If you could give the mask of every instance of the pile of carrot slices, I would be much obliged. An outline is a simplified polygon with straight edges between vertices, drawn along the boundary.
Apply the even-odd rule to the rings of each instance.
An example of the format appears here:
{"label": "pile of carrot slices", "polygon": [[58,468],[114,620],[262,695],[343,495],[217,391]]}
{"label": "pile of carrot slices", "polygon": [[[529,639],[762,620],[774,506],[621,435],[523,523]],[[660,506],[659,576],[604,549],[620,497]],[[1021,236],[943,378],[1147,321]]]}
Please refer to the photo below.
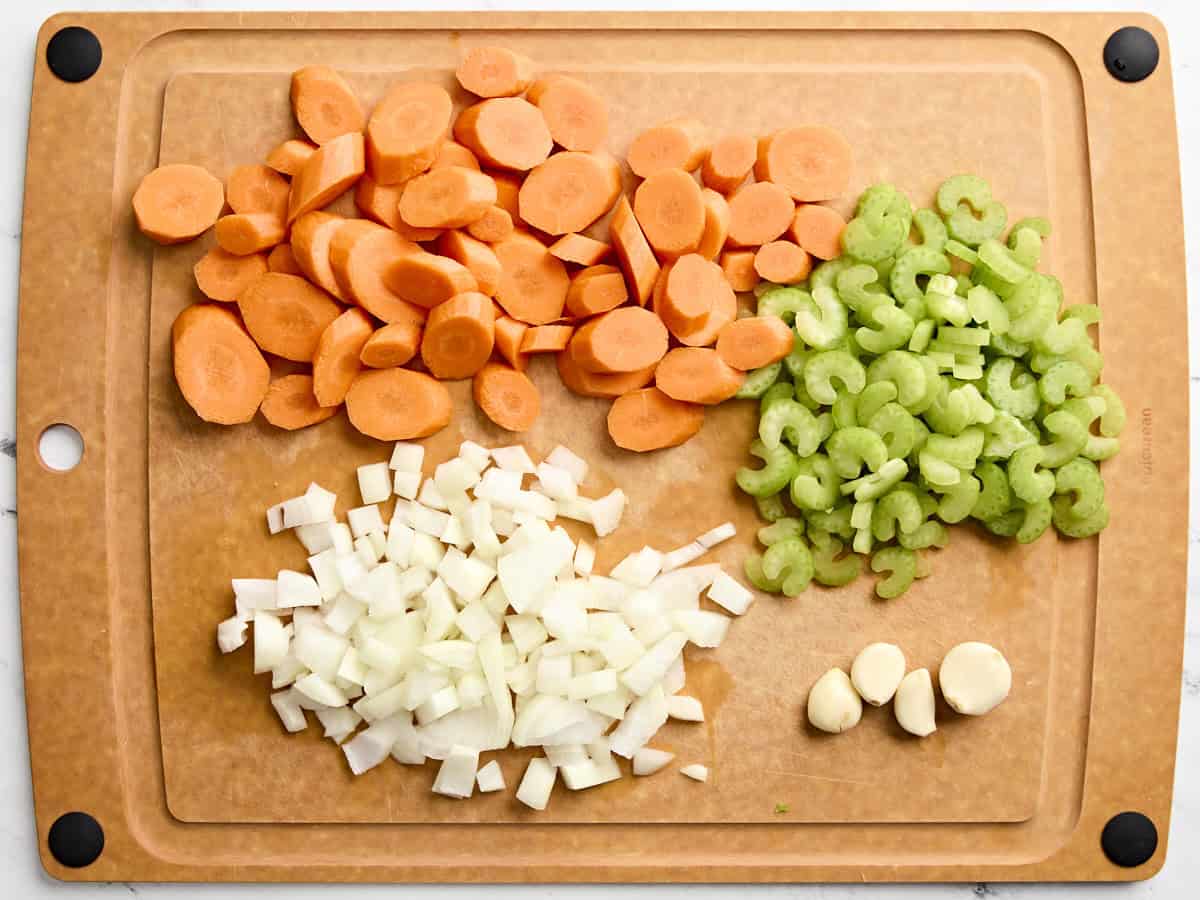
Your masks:
{"label": "pile of carrot slices", "polygon": [[[138,227],[163,245],[188,241],[213,228],[216,244],[194,265],[195,282],[208,301],[183,310],[173,328],[174,369],[182,395],[203,420],[223,424],[247,423],[257,412],[280,429],[303,428],[330,419],[343,404],[355,429],[380,441],[425,437],[448,424],[453,408],[444,380],[471,378],[478,408],[502,429],[529,430],[539,415],[541,398],[525,370],[535,354],[554,354],[561,379],[570,392],[611,402],[607,428],[617,446],[640,452],[678,445],[700,431],[704,408],[735,396],[747,371],[780,360],[792,350],[792,332],[776,318],[738,318],[738,295],[765,281],[788,285],[806,279],[814,261],[838,256],[844,219],[822,202],[843,194],[851,174],[851,147],[837,132],[821,126],[788,127],[761,138],[737,133],[712,140],[702,122],[688,118],[665,122],[640,133],[626,150],[625,164],[638,182],[630,197],[622,192],[622,164],[606,152],[608,109],[600,94],[574,77],[538,74],[531,60],[501,47],[480,47],[467,52],[455,74],[472,102],[456,112],[456,98],[439,84],[411,81],[395,84],[369,115],[343,76],[326,66],[308,66],[292,75],[291,108],[304,137],[284,140],[259,163],[235,167],[224,184],[198,165],[165,165],[146,175],[132,198]],[[346,218],[323,209],[349,190],[362,218]],[[303,370],[272,379],[269,355],[302,364]]]}

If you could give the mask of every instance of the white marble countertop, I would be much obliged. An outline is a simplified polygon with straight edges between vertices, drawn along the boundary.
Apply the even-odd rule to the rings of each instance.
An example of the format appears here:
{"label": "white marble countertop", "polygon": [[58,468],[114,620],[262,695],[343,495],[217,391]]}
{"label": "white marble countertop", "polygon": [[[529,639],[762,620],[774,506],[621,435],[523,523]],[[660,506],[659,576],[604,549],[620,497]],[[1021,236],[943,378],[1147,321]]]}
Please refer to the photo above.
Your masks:
{"label": "white marble countertop", "polygon": [[[1051,10],[1139,9],[1158,15],[1169,31],[1173,61],[1186,223],[1192,235],[1200,226],[1200,6],[1193,0],[1156,0],[1152,2],[956,2],[870,2],[714,3],[697,0],[675,3],[609,3],[580,0],[520,4],[481,2],[372,2],[368,0],[286,0],[271,2],[188,0],[107,0],[58,3],[53,0],[9,0],[0,11],[0,120],[10,124],[0,134],[0,211],[0,372],[13,373],[16,354],[17,284],[26,135],[35,34],[43,19],[60,10],[230,9],[501,8],[742,8],[817,9],[846,6],[868,9],[1043,8]],[[158,898],[221,897],[392,896],[482,897],[486,896],[597,897],[612,894],[614,887],[515,886],[331,887],[128,885],[62,885],[45,875],[38,860],[29,775],[17,595],[14,430],[14,377],[0,378],[0,591],[7,600],[0,612],[0,812],[0,866],[7,895],[21,898],[142,896]],[[1188,619],[1181,719],[1169,856],[1164,871],[1150,881],[1112,889],[1129,898],[1196,896],[1200,869],[1200,715],[1200,575],[1192,558],[1189,566]],[[884,898],[1001,897],[1077,897],[1111,889],[1085,885],[967,885],[933,886],[776,886],[759,888],[759,893],[780,897],[852,898],[866,895]],[[1189,314],[1192,384],[1199,381],[1200,316]],[[682,895],[684,887],[650,886],[621,889],[639,897]],[[688,897],[734,896],[737,886],[688,886]],[[1194,306],[1200,307],[1200,252],[1189,257],[1189,276]],[[1192,471],[1198,471],[1200,441],[1195,440],[1200,408],[1192,392]],[[1197,492],[1192,489],[1189,542],[1197,547]]]}

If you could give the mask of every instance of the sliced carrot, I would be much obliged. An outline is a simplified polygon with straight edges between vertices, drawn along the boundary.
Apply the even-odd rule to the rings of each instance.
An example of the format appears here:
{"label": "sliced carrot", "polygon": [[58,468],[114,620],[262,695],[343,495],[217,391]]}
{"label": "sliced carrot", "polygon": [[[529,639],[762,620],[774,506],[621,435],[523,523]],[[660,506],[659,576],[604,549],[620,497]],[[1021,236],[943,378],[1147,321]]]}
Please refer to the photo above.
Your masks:
{"label": "sliced carrot", "polygon": [[571,340],[570,350],[575,360],[584,370],[604,374],[636,371],[657,363],[666,353],[668,346],[668,331],[656,314],[640,307],[622,307],[593,318],[577,330]]}
{"label": "sliced carrot", "polygon": [[452,140],[447,140],[442,143],[434,160],[430,167],[431,170],[453,166],[468,168],[479,172],[480,168],[479,161],[468,148]]}
{"label": "sliced carrot", "polygon": [[313,390],[314,378],[310,375],[297,373],[278,378],[271,382],[260,408],[263,417],[272,425],[287,430],[296,430],[326,421],[337,413],[337,405],[324,407],[318,404]]}
{"label": "sliced carrot", "polygon": [[529,325],[507,316],[500,316],[495,319],[494,331],[495,335],[495,348],[504,359],[515,369],[519,371],[524,371],[528,364],[528,357],[521,353],[520,349],[525,334],[529,329]]}
{"label": "sliced carrot", "polygon": [[290,187],[288,180],[266,165],[253,164],[235,167],[229,175],[226,191],[227,202],[235,213],[269,213],[281,220],[286,216]]}
{"label": "sliced carrot", "polygon": [[420,344],[422,333],[422,327],[414,322],[402,321],[386,325],[374,332],[363,346],[360,355],[361,362],[366,366],[373,368],[388,368],[405,365],[415,356]]}
{"label": "sliced carrot", "polygon": [[472,387],[475,404],[493,423],[509,431],[522,432],[532,427],[540,413],[540,395],[535,385],[524,373],[499,363],[488,363],[475,374]]}
{"label": "sliced carrot", "polygon": [[706,187],[701,193],[705,209],[705,220],[704,231],[697,252],[706,259],[715,260],[720,254],[725,244],[728,234],[730,215],[728,203],[722,195]]}
{"label": "sliced carrot", "polygon": [[218,247],[213,247],[195,265],[193,269],[195,280],[201,292],[210,299],[225,302],[236,302],[242,291],[268,269],[268,260],[261,254],[239,256],[231,254]]}
{"label": "sliced carrot", "polygon": [[492,206],[478,219],[467,226],[467,232],[476,239],[488,243],[496,243],[510,236],[514,230],[513,220],[509,213],[504,209],[498,206]]}
{"label": "sliced carrot", "polygon": [[352,89],[336,71],[325,65],[310,65],[293,72],[290,95],[294,115],[299,125],[314,143],[322,145],[346,133],[363,131],[366,119],[362,106]]}
{"label": "sliced carrot", "polygon": [[292,181],[287,220],[289,224],[305,213],[324,207],[353,185],[365,171],[363,138],[360,133],[353,132],[334,138],[319,148]]}
{"label": "sliced carrot", "polygon": [[352,425],[362,434],[384,441],[407,440],[425,437],[437,432],[449,423],[453,409],[450,393],[443,384],[427,374],[399,368],[365,370],[358,375],[346,396],[346,410]]}
{"label": "sliced carrot", "polygon": [[701,325],[696,330],[675,335],[682,345],[693,347],[704,347],[713,344],[717,339],[720,332],[737,317],[737,301],[735,293],[731,290],[720,293],[712,310]]}
{"label": "sliced carrot", "polygon": [[841,255],[841,236],[846,224],[845,219],[837,212],[829,207],[813,204],[801,204],[797,208],[788,231],[790,238],[811,255],[823,260],[833,259]]}
{"label": "sliced carrot", "polygon": [[269,272],[262,275],[243,292],[237,303],[247,330],[263,350],[294,361],[309,362],[313,359],[322,333],[341,313],[341,307],[325,292],[298,276]]}
{"label": "sliced carrot", "polygon": [[609,224],[609,236],[629,286],[631,294],[642,307],[649,301],[660,270],[659,264],[627,199],[623,196],[618,200]]}
{"label": "sliced carrot", "polygon": [[741,188],[729,200],[730,216],[727,241],[732,246],[756,247],[779,238],[789,227],[794,216],[795,206],[787,190],[772,182],[760,181]]}
{"label": "sliced carrot", "polygon": [[402,256],[424,252],[415,244],[385,228],[366,222],[351,222],[336,231],[330,246],[330,266],[346,296],[372,315],[386,323],[408,322],[419,325],[425,320],[426,310],[407,301],[388,287],[385,278],[389,266]]}
{"label": "sliced carrot", "polygon": [[613,399],[631,391],[644,387],[654,379],[657,363],[635,372],[614,374],[603,374],[587,372],[578,366],[569,350],[556,354],[556,363],[560,377],[565,387],[573,393],[583,396],[596,398]]}
{"label": "sliced carrot", "polygon": [[706,405],[718,404],[734,396],[745,380],[744,373],[728,365],[714,350],[707,348],[678,347],[668,352],[655,371],[655,384],[664,393],[675,400]]}
{"label": "sliced carrot", "polygon": [[641,133],[632,141],[627,154],[627,163],[637,176],[644,178],[669,169],[679,169],[690,172],[699,167],[710,149],[704,125],[696,119],[681,118],[660,124]]}
{"label": "sliced carrot", "polygon": [[481,172],[463,167],[445,167],[417,176],[404,184],[399,206],[400,216],[409,225],[420,228],[460,228],[479,218],[497,199],[495,184],[491,177]]}
{"label": "sliced carrot", "polygon": [[701,167],[701,180],[706,187],[723,194],[731,193],[744,182],[755,165],[757,153],[757,143],[752,136],[745,134],[732,134],[721,137],[713,143]]}
{"label": "sliced carrot", "polygon": [[671,260],[666,262],[662,267],[659,275],[655,282],[650,305],[653,312],[661,317],[664,300],[665,291],[668,281],[670,272],[673,266],[675,261]]}
{"label": "sliced carrot", "polygon": [[566,301],[566,309],[569,314],[576,317],[588,317],[609,311],[620,306],[628,299],[628,291],[623,275],[611,266],[597,266],[582,270],[572,279]]}
{"label": "sliced carrot", "polygon": [[604,99],[590,86],[576,79],[561,75],[556,75],[538,80],[529,87],[526,98],[542,111],[554,142],[567,150],[588,152],[602,148],[608,134],[608,110]]}
{"label": "sliced carrot", "polygon": [[731,287],[738,292],[747,292],[753,290],[760,280],[754,265],[755,255],[754,250],[731,250],[723,253],[720,258],[720,266]]}
{"label": "sliced carrot", "polygon": [[514,96],[485,100],[464,110],[455,123],[453,132],[456,140],[470,149],[480,160],[488,165],[515,171],[528,171],[546,160],[550,153],[553,143],[543,115],[538,108],[523,99]]}
{"label": "sliced carrot", "polygon": [[496,294],[502,277],[502,271],[500,261],[490,246],[460,231],[451,230],[444,233],[438,241],[437,248],[439,253],[458,262],[468,269],[475,278],[479,292],[491,297]]}
{"label": "sliced carrot", "polygon": [[271,213],[248,213],[223,216],[217,220],[214,229],[217,244],[228,253],[241,256],[258,253],[273,247],[283,240],[285,233],[284,221]]}
{"label": "sliced carrot", "polygon": [[519,213],[519,192],[522,182],[521,177],[512,173],[490,171],[497,188],[497,200],[496,205],[508,213],[515,228],[521,229],[524,225]]}
{"label": "sliced carrot", "polygon": [[715,350],[725,362],[737,370],[748,371],[769,365],[786,357],[793,349],[794,333],[783,320],[775,316],[755,316],[735,320],[720,331]]}
{"label": "sliced carrot", "polygon": [[431,309],[458,294],[478,290],[478,282],[468,269],[460,263],[447,257],[422,251],[417,253],[408,253],[395,258],[383,271],[383,284],[404,302],[426,309]]}
{"label": "sliced carrot", "polygon": [[269,152],[265,160],[266,165],[275,171],[292,178],[299,173],[317,148],[308,141],[297,139],[290,139],[282,142]]}
{"label": "sliced carrot", "polygon": [[531,328],[525,332],[520,347],[520,353],[525,354],[552,352],[558,352],[566,348],[575,329],[569,325],[544,325]]}
{"label": "sliced carrot", "polygon": [[434,376],[443,379],[459,379],[473,376],[488,361],[494,346],[494,322],[493,305],[490,298],[478,292],[466,292],[450,299],[430,311],[421,343],[421,357],[425,365]]}
{"label": "sliced carrot", "polygon": [[757,180],[774,182],[787,190],[793,200],[807,202],[833,199],[842,194],[848,186],[852,169],[852,153],[850,145],[842,135],[832,129],[821,126],[803,126],[784,129],[759,140],[755,173]]}
{"label": "sliced carrot", "polygon": [[666,278],[656,311],[672,334],[677,336],[693,333],[704,325],[713,309],[723,306],[733,293],[719,266],[697,254],[689,254],[679,258],[671,268]]}
{"label": "sliced carrot", "polygon": [[582,234],[570,233],[559,238],[549,248],[550,253],[565,262],[573,263],[587,267],[595,265],[608,256],[612,249],[610,245]]}
{"label": "sliced carrot", "polygon": [[131,199],[137,224],[143,234],[160,244],[172,244],[191,240],[215,224],[224,206],[224,188],[219,180],[198,165],[174,164],[159,167],[144,176]]}
{"label": "sliced carrot", "polygon": [[704,414],[702,406],[673,399],[657,388],[652,387],[633,391],[616,398],[607,416],[608,431],[615,444],[621,448],[637,452],[646,452],[680,445],[698,433],[703,424]]}
{"label": "sliced carrot", "polygon": [[633,203],[634,213],[649,244],[660,257],[672,258],[697,251],[705,230],[706,210],[701,189],[690,174],[681,169],[665,169],[648,176],[636,190]]}
{"label": "sliced carrot", "polygon": [[777,284],[789,285],[799,283],[808,277],[812,267],[812,259],[806,251],[792,241],[776,240],[763,245],[757,251],[754,258],[754,269],[763,280]]}
{"label": "sliced carrot", "polygon": [[483,98],[511,97],[523,93],[533,81],[534,65],[530,59],[505,48],[493,46],[473,48],[465,54],[456,71],[457,80],[462,87],[469,92]]}
{"label": "sliced carrot", "polygon": [[536,238],[524,232],[516,232],[508,238],[491,246],[501,265],[502,273],[496,299],[509,316],[532,325],[547,324],[561,317],[569,285],[569,280],[564,264],[550,253]]}
{"label": "sliced carrot", "polygon": [[173,366],[176,381],[186,401],[202,420],[219,424],[237,424],[250,421],[262,402],[268,388],[270,369],[263,355],[231,311],[213,304],[194,304],[184,308],[175,320],[172,328]]}
{"label": "sliced carrot", "polygon": [[554,154],[530,171],[519,191],[519,206],[521,218],[530,225],[548,234],[559,235],[582,231],[605,214],[617,199],[621,189],[620,171],[616,160],[605,154],[562,151]]}
{"label": "sliced carrot", "polygon": [[363,347],[374,331],[370,317],[360,309],[352,308],[343,312],[325,328],[320,337],[313,359],[313,391],[318,404],[323,407],[336,407],[344,401],[346,392],[362,367],[360,356]]}
{"label": "sliced carrot", "polygon": [[292,251],[290,243],[282,243],[275,246],[267,257],[267,267],[269,271],[295,275],[304,275],[303,271],[299,266]]}
{"label": "sliced carrot", "polygon": [[394,230],[402,237],[411,242],[421,242],[434,240],[442,234],[442,229],[434,228],[416,228],[407,224],[400,216],[399,203],[404,185],[381,185],[368,174],[364,174],[357,184],[355,190],[355,204],[364,215],[378,223]]}
{"label": "sliced carrot", "polygon": [[372,175],[380,184],[396,184],[407,180],[427,170],[432,164],[449,129],[453,106],[450,96],[441,85],[421,82],[407,82],[394,85],[372,112],[366,127],[366,147]]}
{"label": "sliced carrot", "polygon": [[309,280],[338,299],[348,303],[349,298],[343,294],[330,265],[329,253],[332,240],[337,230],[350,221],[342,217],[319,211],[313,211],[298,218],[292,225],[290,239],[292,252],[298,266]]}

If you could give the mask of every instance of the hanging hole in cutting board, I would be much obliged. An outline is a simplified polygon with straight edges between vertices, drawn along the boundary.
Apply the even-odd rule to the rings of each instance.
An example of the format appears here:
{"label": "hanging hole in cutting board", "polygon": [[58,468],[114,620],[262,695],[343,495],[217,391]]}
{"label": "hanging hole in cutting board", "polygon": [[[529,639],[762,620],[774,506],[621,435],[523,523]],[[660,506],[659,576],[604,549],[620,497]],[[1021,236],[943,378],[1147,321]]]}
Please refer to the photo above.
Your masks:
{"label": "hanging hole in cutting board", "polygon": [[49,426],[40,435],[38,443],[38,455],[44,465],[51,470],[63,472],[73,470],[81,460],[84,450],[84,443],[81,434],[72,426],[60,423]]}

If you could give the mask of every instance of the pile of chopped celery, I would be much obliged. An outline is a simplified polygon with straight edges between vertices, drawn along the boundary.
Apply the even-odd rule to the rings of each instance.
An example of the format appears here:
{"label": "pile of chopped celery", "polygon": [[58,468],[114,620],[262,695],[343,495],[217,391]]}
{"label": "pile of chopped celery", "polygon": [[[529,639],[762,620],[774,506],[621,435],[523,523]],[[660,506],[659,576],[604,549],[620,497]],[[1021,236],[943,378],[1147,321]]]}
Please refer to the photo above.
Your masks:
{"label": "pile of chopped celery", "polygon": [[1060,281],[1035,270],[1050,226],[1044,219],[1022,219],[1000,240],[1008,215],[982,178],[959,174],[940,185],[934,209],[913,210],[907,196],[889,184],[874,185],[865,192],[843,234],[844,255],[816,267],[805,286],[759,285],[758,314],[779,316],[795,328],[795,349],[785,360],[750,374],[738,396],[760,400],[759,438],[749,447],[763,467],[738,469],[736,483],[755,499],[768,524],[757,535],[767,550],[746,560],[746,576],[760,589],[796,597],[814,580],[830,587],[848,583],[860,575],[864,557],[880,578],[875,592],[884,599],[898,596],[928,570],[918,551],[947,546],[947,525],[973,518],[995,535],[1032,543],[1051,525],[1068,538],[1098,534],[1110,520],[1098,463],[1115,455],[1126,414],[1115,392],[1098,381],[1103,361],[1087,330],[1101,319],[1095,304],[1064,307]]}

